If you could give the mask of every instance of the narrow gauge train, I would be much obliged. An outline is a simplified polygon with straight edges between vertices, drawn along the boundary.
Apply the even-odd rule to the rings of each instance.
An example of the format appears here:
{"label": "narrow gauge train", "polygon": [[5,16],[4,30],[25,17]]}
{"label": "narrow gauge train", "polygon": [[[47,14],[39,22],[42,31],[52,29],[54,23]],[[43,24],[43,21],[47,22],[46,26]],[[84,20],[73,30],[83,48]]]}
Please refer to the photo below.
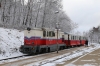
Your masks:
{"label": "narrow gauge train", "polygon": [[27,54],[34,54],[43,52],[47,52],[56,51],[58,48],[60,50],[68,48],[74,46],[80,46],[85,44],[85,40],[86,38],[85,37],[71,34],[65,33],[61,31],[56,32],[58,31],[54,29],[53,31],[53,29],[45,28],[34,28],[36,29],[26,28],[28,29],[24,30],[24,46],[23,44],[20,48],[20,52]]}

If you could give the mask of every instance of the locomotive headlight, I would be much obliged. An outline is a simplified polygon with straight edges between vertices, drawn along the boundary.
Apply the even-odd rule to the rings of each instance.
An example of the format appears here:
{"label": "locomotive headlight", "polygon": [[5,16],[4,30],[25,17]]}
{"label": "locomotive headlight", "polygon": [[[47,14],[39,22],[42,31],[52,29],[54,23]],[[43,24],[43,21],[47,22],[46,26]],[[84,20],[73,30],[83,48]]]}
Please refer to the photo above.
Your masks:
{"label": "locomotive headlight", "polygon": [[18,47],[21,49],[22,47],[23,46]]}
{"label": "locomotive headlight", "polygon": [[29,31],[32,29],[29,27],[26,29]]}

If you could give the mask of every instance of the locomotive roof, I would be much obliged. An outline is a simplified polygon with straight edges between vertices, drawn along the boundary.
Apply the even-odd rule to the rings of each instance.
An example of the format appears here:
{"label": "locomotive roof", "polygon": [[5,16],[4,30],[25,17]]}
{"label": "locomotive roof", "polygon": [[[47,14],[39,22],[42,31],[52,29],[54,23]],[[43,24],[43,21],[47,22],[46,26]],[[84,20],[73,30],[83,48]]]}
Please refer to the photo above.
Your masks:
{"label": "locomotive roof", "polygon": [[[47,28],[31,28],[31,30],[44,30],[51,31],[55,31],[55,29]],[[24,29],[27,30],[27,28]]]}

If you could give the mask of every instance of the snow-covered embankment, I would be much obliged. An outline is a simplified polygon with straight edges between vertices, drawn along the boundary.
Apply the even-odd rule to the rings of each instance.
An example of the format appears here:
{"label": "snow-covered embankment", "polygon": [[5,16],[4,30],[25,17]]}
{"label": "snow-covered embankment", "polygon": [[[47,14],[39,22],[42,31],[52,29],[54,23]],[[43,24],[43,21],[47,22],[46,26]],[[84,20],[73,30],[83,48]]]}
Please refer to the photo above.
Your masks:
{"label": "snow-covered embankment", "polygon": [[0,59],[3,59],[13,57],[22,55],[23,54],[19,52],[19,48],[22,44],[23,46],[23,41],[24,35],[23,31],[21,31],[13,29],[8,29],[0,28]]}

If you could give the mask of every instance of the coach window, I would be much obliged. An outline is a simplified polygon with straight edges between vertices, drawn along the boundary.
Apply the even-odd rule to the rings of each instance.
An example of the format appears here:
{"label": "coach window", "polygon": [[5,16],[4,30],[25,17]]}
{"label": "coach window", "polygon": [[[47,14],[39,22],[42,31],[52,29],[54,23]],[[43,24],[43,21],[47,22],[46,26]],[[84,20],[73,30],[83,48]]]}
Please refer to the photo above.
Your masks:
{"label": "coach window", "polygon": [[74,39],[76,40],[76,35]]}
{"label": "coach window", "polygon": [[78,36],[76,36],[76,40],[78,40]]}
{"label": "coach window", "polygon": [[75,41],[75,37],[74,35],[74,39]]}
{"label": "coach window", "polygon": [[74,41],[74,37],[73,35],[73,39]]}
{"label": "coach window", "polygon": [[73,40],[73,36],[71,36],[71,40]]}
{"label": "coach window", "polygon": [[74,41],[76,38],[76,36],[74,36]]}
{"label": "coach window", "polygon": [[77,41],[77,37],[76,35],[76,39]]}
{"label": "coach window", "polygon": [[73,39],[71,35],[71,41]]}
{"label": "coach window", "polygon": [[81,36],[80,39],[81,40],[82,40]]}
{"label": "coach window", "polygon": [[84,40],[86,40],[86,37],[84,37]]}
{"label": "coach window", "polygon": [[74,39],[76,40],[76,35]]}
{"label": "coach window", "polygon": [[80,36],[79,35],[79,40],[81,40]]}
{"label": "coach window", "polygon": [[81,40],[81,36],[80,35],[79,40]]}
{"label": "coach window", "polygon": [[82,38],[85,40],[85,37]]}
{"label": "coach window", "polygon": [[79,40],[79,36],[78,35],[77,40]]}
{"label": "coach window", "polygon": [[76,35],[76,39],[77,41],[77,37]]}
{"label": "coach window", "polygon": [[73,36],[71,36],[71,41],[73,38]]}
{"label": "coach window", "polygon": [[78,35],[78,40],[80,40],[79,37]]}
{"label": "coach window", "polygon": [[73,39],[74,41],[74,37],[73,35]]}
{"label": "coach window", "polygon": [[73,38],[73,36],[71,36],[71,41]]}

